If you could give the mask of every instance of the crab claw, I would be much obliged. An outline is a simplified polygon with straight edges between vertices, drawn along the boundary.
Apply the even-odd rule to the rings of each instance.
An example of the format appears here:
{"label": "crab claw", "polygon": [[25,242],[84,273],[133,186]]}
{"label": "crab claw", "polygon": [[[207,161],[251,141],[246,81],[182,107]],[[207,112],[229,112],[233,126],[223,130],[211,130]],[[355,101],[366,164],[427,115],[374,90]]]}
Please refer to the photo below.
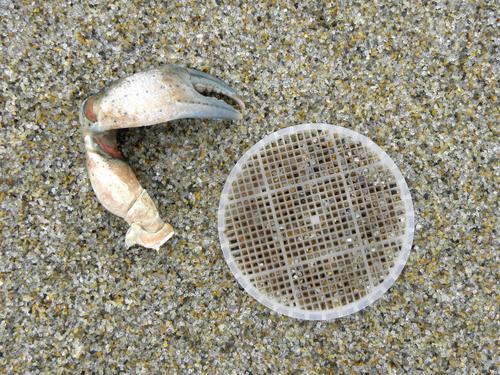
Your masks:
{"label": "crab claw", "polygon": [[90,98],[85,105],[85,113],[91,118],[97,120],[93,131],[100,132],[114,129],[147,126],[183,118],[204,118],[238,120],[242,117],[240,112],[224,101],[204,94],[214,94],[225,97],[244,109],[243,101],[234,90],[221,80],[208,74],[192,69],[176,65],[168,65],[132,75],[118,81],[102,92]]}
{"label": "crab claw", "polygon": [[179,118],[214,118],[236,120],[241,118],[241,113],[224,101],[205,95],[213,93],[228,98],[243,109],[244,105],[240,97],[226,84],[217,78],[195,70],[175,65],[168,65],[133,75],[115,82],[106,89],[84,101],[80,109],[80,122],[84,137],[88,172],[93,189],[102,205],[112,213],[126,220],[130,225],[125,242],[127,247],[137,244],[158,250],[174,233],[172,226],[162,221],[153,200],[143,188],[117,148],[116,129],[154,125]]}

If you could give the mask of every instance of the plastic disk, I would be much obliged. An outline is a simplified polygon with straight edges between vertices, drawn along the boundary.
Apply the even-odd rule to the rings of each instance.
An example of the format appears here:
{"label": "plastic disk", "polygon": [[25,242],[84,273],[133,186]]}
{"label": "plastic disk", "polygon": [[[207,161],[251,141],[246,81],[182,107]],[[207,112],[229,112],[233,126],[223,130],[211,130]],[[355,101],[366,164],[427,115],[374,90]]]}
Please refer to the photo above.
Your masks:
{"label": "plastic disk", "polygon": [[345,128],[326,124],[303,124],[282,129],[264,138],[245,153],[232,170],[223,188],[218,213],[219,238],[226,261],[237,280],[246,291],[261,303],[277,312],[296,318],[314,320],[330,320],[361,310],[382,296],[395,281],[403,269],[411,248],[414,230],[414,213],[409,189],[397,166],[383,150],[365,136]]}

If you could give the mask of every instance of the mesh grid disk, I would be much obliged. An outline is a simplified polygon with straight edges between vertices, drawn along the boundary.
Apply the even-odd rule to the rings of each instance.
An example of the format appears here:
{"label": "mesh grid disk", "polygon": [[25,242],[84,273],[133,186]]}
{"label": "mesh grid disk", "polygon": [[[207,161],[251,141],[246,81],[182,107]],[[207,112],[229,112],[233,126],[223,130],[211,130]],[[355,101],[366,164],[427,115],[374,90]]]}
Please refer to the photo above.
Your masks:
{"label": "mesh grid disk", "polygon": [[408,187],[398,168],[383,150],[366,137],[348,129],[326,124],[304,124],[283,129],[266,137],[251,148],[238,162],[229,175],[221,195],[218,216],[219,237],[225,258],[236,278],[243,288],[261,303],[276,311],[299,319],[328,320],[356,312],[377,300],[394,282],[404,267],[412,244],[414,225],[413,207]]}

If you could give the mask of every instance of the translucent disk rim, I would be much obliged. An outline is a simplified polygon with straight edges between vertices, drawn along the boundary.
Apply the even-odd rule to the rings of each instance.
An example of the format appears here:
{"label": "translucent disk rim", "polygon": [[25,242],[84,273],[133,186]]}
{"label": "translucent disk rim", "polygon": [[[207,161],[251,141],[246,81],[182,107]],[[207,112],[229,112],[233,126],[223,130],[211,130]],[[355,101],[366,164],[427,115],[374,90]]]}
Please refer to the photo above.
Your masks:
{"label": "translucent disk rim", "polygon": [[[409,188],[399,169],[387,153],[370,139],[363,135],[352,130],[339,126],[323,123],[307,123],[284,128],[266,136],[245,152],[232,169],[224,185],[221,195],[218,210],[218,228],[219,240],[225,260],[237,281],[245,291],[262,304],[276,312],[291,317],[303,320],[332,320],[355,313],[374,303],[393,285],[401,273],[407,261],[413,242],[415,221],[413,204]],[[406,223],[401,250],[384,281],[375,287],[364,297],[348,304],[332,309],[314,311],[288,306],[271,299],[257,289],[239,268],[230,251],[229,242],[224,233],[225,227],[225,207],[230,202],[228,198],[229,191],[234,180],[250,157],[257,153],[268,144],[285,136],[312,130],[321,130],[347,137],[359,142],[377,155],[383,165],[393,173],[401,193],[401,197],[405,208]]]}

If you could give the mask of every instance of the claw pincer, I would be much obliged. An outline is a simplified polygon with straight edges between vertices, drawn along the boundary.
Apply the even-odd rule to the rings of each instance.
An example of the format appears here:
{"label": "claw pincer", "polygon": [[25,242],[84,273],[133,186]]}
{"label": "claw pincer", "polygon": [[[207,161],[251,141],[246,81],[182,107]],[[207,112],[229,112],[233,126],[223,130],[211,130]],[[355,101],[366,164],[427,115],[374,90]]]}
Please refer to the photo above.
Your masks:
{"label": "claw pincer", "polygon": [[84,101],[80,109],[80,122],[85,141],[86,163],[92,187],[100,203],[112,213],[126,220],[130,226],[126,236],[127,247],[137,244],[158,250],[174,233],[172,226],[162,221],[155,204],[149,195],[141,186],[131,168],[124,160],[117,146],[116,133],[118,129],[153,125],[180,118],[213,118],[235,120],[242,118],[240,112],[224,101],[203,94],[213,93],[225,96],[235,102],[239,107],[244,108],[243,102],[233,89],[219,79],[202,72],[176,65],[167,65],[159,68],[135,74],[115,82],[106,89]]}

